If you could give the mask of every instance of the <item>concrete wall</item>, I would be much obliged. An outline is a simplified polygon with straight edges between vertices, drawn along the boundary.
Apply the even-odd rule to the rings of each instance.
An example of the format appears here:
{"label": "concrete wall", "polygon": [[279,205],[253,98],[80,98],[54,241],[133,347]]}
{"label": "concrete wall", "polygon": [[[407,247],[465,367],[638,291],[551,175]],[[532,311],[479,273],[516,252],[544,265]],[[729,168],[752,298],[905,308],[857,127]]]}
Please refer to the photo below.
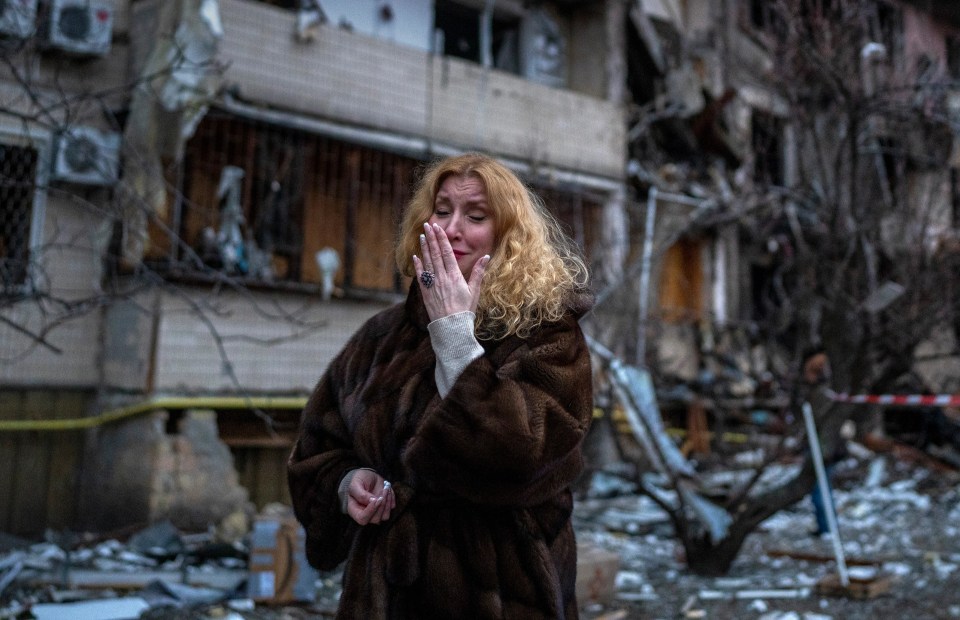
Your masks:
{"label": "concrete wall", "polygon": [[[211,326],[215,329],[227,354],[236,378],[245,393],[310,393],[328,363],[364,321],[388,305],[383,303],[342,302],[338,301],[322,302],[319,298],[273,293],[243,295],[234,293],[217,294],[196,290],[190,292],[191,300],[188,304],[183,297],[164,293],[158,304],[159,317],[151,381],[154,392],[162,394],[232,393],[239,391],[221,357]],[[200,319],[196,309],[203,307],[210,324]],[[297,317],[303,327],[297,328],[288,317]]]}
{"label": "concrete wall", "polygon": [[527,159],[540,164],[620,179],[624,172],[625,128],[620,107],[597,98],[536,84],[513,75],[454,58],[431,55],[424,51],[324,24],[315,42],[301,43],[294,39],[295,14],[248,0],[222,0],[221,7],[225,31],[220,57],[229,65],[225,81],[246,100],[326,119],[431,140],[457,148],[481,148],[505,156]]}
{"label": "concrete wall", "polygon": [[[38,53],[30,40],[20,53],[9,56],[18,73],[16,80],[7,64],[0,68],[0,103],[9,119],[16,113],[33,118],[25,126],[17,122],[0,127],[0,140],[9,141],[10,135],[28,135],[34,147],[42,150],[32,234],[38,236],[31,257],[38,262],[38,288],[47,300],[30,299],[2,310],[4,319],[39,334],[49,317],[65,313],[65,308],[49,300],[77,301],[94,297],[99,293],[102,254],[107,232],[103,225],[103,214],[111,199],[108,190],[48,183],[47,172],[56,130],[67,124],[109,125],[103,110],[120,110],[126,97],[121,87],[127,79],[127,53],[128,1],[116,0],[110,54],[101,58],[77,58],[55,51]],[[91,387],[99,381],[100,312],[96,305],[78,309],[75,316],[43,335],[50,346],[38,345],[36,339],[6,325],[0,325],[0,386],[25,386]]]}
{"label": "concrete wall", "polygon": [[[51,346],[38,345],[34,338],[4,325],[0,327],[0,386],[95,386],[99,376],[99,347],[100,311],[93,305],[46,333],[44,338]],[[40,288],[51,297],[67,301],[75,301],[95,296],[99,284],[102,252],[98,235],[103,230],[95,213],[51,191],[47,197],[44,217],[42,221],[41,273]],[[35,333],[41,330],[46,319],[40,308],[51,303],[29,299],[2,311],[4,318]],[[50,313],[60,313],[65,310],[54,303],[48,307]]]}

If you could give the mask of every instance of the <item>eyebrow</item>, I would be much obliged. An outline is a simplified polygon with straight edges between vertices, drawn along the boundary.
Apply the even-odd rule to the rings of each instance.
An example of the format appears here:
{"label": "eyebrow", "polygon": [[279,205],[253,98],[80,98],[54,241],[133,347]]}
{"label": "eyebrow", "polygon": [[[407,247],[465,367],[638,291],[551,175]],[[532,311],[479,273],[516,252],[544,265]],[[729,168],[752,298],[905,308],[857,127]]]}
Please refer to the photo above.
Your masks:
{"label": "eyebrow", "polygon": [[[490,209],[488,200],[484,198],[485,199],[472,199],[465,202],[464,205],[468,208],[478,208]],[[446,194],[438,193],[435,198],[434,204],[444,203],[445,204],[450,202],[450,198]]]}

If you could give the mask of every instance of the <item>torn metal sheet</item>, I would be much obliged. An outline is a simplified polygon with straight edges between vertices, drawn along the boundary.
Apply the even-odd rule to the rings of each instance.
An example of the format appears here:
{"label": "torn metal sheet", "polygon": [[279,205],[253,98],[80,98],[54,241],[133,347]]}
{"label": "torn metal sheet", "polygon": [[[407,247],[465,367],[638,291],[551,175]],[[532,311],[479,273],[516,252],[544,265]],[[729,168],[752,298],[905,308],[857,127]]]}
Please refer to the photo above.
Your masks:
{"label": "torn metal sheet", "polygon": [[[682,504],[690,508],[698,521],[705,526],[714,545],[726,537],[733,518],[725,510],[706,499],[694,488],[689,479],[697,476],[694,467],[683,455],[666,431],[657,403],[655,390],[649,373],[642,369],[627,365],[614,358],[610,363],[610,374],[614,388],[624,408],[625,415],[636,437],[657,470],[675,480]],[[642,482],[647,492],[662,496],[647,479]],[[675,502],[666,502],[669,506]]]}
{"label": "torn metal sheet", "polygon": [[727,536],[732,518],[726,510],[709,501],[692,488],[684,480],[678,486],[678,490],[688,506],[693,510],[699,522],[705,525],[710,536],[711,542],[716,545]]}
{"label": "torn metal sheet", "polygon": [[0,594],[2,594],[8,585],[19,575],[23,568],[26,555],[24,552],[15,552],[4,558],[0,558]]}
{"label": "torn metal sheet", "polygon": [[118,620],[134,620],[140,617],[141,613],[149,608],[148,602],[139,597],[124,597],[126,598],[106,599],[73,603],[60,603],[38,604],[33,605],[30,610],[35,620],[101,620],[105,619]]}
{"label": "torn metal sheet", "polygon": [[631,428],[652,459],[659,459],[659,463],[654,463],[661,472],[673,475],[692,476],[696,474],[694,468],[684,457],[666,431],[656,400],[655,390],[649,373],[644,370],[624,364],[615,358],[610,364],[611,378],[625,411],[626,416]]}
{"label": "torn metal sheet", "polygon": [[900,297],[905,291],[905,287],[895,282],[887,281],[881,285],[864,300],[861,305],[864,310],[872,314],[877,313],[886,308]]}

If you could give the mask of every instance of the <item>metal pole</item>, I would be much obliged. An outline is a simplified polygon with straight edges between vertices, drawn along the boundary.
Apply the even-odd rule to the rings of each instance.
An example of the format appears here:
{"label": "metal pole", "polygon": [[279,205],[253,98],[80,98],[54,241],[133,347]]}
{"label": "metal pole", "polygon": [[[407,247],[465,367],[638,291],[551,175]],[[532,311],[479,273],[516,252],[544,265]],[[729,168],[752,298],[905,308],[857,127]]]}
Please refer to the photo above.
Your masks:
{"label": "metal pole", "polygon": [[648,293],[653,245],[654,229],[657,206],[657,197],[658,191],[656,187],[651,187],[648,193],[641,275],[640,277],[638,305],[639,309],[636,362],[637,366],[646,368],[645,359],[646,337],[648,303]]}
{"label": "metal pole", "polygon": [[811,453],[815,469],[818,489],[826,512],[828,527],[837,563],[839,577],[842,586],[847,587],[849,583],[847,568],[841,542],[832,498],[830,494],[818,435],[812,413],[812,408],[809,402],[804,402],[802,406]]}

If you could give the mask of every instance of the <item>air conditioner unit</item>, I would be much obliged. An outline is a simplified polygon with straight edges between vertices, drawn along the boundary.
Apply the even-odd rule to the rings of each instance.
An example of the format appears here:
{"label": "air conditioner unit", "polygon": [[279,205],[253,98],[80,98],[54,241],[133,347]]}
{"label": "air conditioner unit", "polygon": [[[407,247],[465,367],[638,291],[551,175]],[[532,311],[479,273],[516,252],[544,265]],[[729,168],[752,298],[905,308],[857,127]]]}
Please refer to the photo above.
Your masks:
{"label": "air conditioner unit", "polygon": [[28,38],[34,33],[37,8],[37,0],[0,0],[0,36],[24,39]]}
{"label": "air conditioner unit", "polygon": [[57,136],[53,163],[52,180],[87,185],[112,185],[117,181],[119,169],[119,154],[121,138],[118,132],[104,132],[92,127],[76,126],[62,132]]}
{"label": "air conditioner unit", "polygon": [[77,55],[94,56],[107,55],[111,44],[114,6],[112,2],[105,0],[49,0],[43,25],[44,43],[46,47]]}

